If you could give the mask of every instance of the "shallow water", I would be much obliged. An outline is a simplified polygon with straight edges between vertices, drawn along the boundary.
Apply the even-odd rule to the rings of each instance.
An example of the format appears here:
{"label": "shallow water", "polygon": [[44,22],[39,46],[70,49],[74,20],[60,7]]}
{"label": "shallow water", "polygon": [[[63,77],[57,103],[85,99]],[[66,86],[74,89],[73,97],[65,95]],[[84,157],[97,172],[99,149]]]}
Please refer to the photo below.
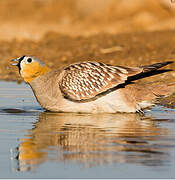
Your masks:
{"label": "shallow water", "polygon": [[175,178],[175,164],[175,110],[165,108],[160,106],[156,106],[150,111],[146,111],[145,117],[137,114],[117,114],[89,115],[65,113],[50,113],[43,110],[36,101],[29,86],[22,84],[19,85],[13,82],[0,82],[0,141],[1,145],[0,152],[0,178]]}

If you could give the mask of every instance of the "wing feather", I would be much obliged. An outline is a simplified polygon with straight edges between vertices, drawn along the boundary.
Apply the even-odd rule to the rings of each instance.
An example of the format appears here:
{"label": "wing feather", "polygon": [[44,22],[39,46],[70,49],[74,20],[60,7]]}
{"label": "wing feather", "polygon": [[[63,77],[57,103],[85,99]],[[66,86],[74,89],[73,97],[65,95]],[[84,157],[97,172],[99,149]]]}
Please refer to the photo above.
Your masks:
{"label": "wing feather", "polygon": [[107,90],[125,82],[129,76],[132,76],[142,72],[143,68],[131,68],[119,66],[106,65],[106,64],[94,62],[83,62],[81,63],[73,64],[69,66],[64,69],[62,79],[61,79],[59,84],[61,91],[65,97],[69,98],[69,99],[78,101],[83,100],[87,100],[94,97],[103,92],[107,91]]}

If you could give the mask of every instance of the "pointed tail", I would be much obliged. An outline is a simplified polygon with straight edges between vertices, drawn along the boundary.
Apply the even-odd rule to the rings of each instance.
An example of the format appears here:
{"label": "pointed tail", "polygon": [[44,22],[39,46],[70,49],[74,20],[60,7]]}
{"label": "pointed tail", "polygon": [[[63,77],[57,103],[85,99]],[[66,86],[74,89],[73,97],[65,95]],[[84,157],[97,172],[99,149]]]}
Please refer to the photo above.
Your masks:
{"label": "pointed tail", "polygon": [[144,68],[143,69],[144,74],[146,72],[154,71],[169,64],[173,63],[175,61],[166,61],[168,62],[163,62],[150,65],[142,66],[140,66],[140,68]]}

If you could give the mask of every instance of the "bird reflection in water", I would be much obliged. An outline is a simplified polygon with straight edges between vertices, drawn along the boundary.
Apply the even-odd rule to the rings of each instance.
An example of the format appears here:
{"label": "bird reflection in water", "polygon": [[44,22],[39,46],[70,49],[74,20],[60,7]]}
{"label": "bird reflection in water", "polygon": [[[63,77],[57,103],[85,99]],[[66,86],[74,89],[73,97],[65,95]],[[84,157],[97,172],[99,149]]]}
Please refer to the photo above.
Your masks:
{"label": "bird reflection in water", "polygon": [[19,167],[15,168],[19,171],[30,171],[42,163],[49,161],[63,162],[65,163],[74,162],[79,163],[87,167],[97,166],[101,164],[122,163],[132,163],[151,166],[162,165],[165,160],[169,162],[169,155],[167,151],[166,140],[161,139],[169,133],[167,128],[159,127],[158,123],[150,118],[142,117],[137,114],[104,114],[98,115],[59,113],[61,114],[45,112],[39,115],[39,120],[34,124],[34,128],[28,131],[28,133],[24,139],[22,139],[17,150],[17,155],[16,160]]}

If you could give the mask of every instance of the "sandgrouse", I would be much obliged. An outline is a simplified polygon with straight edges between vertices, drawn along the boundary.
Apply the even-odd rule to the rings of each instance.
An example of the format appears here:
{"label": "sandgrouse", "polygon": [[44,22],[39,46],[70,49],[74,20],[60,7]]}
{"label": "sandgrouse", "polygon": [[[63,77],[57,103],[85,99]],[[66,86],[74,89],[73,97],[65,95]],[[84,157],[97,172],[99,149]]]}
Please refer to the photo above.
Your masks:
{"label": "sandgrouse", "polygon": [[164,62],[146,66],[132,67],[114,66],[98,62],[83,62],[72,64],[64,68],[57,70],[51,70],[37,58],[27,56],[23,56],[12,60],[16,62],[12,65],[18,66],[20,74],[26,83],[30,85],[37,100],[42,107],[47,110],[57,112],[66,112],[89,113],[107,113],[126,112],[130,113],[141,112],[145,108],[154,105],[155,99],[161,95],[168,95],[175,91],[175,83],[156,85],[154,83],[142,84],[134,83],[134,80],[138,79],[152,72],[156,72],[160,68],[168,64],[172,63],[172,61]]}

